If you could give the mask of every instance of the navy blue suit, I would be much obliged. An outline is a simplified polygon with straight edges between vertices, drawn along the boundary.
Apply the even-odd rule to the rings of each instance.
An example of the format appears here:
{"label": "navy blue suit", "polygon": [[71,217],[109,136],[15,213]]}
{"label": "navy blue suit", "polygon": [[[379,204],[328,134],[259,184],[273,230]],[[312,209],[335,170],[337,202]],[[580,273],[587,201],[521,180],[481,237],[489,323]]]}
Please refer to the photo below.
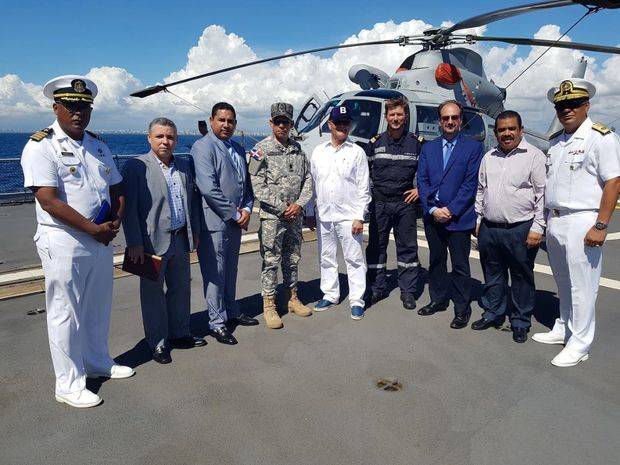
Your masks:
{"label": "navy blue suit", "polygon": [[[433,302],[445,302],[452,297],[456,314],[470,314],[470,299],[471,289],[469,264],[470,236],[476,222],[474,207],[479,167],[484,153],[482,143],[459,134],[454,140],[455,144],[444,170],[443,149],[443,137],[439,137],[423,145],[418,163],[418,189],[424,215],[425,232],[429,245],[430,253],[429,276],[429,293]],[[442,224],[435,221],[430,211],[434,207],[447,207],[453,216],[448,222]],[[447,271],[447,250],[451,252],[453,292],[451,297]]]}

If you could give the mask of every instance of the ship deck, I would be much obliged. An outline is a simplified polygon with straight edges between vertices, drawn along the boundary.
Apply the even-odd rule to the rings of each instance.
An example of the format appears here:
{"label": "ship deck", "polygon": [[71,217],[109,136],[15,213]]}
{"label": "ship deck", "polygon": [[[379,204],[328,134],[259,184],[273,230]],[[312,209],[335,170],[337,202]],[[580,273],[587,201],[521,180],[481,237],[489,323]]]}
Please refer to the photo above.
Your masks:
{"label": "ship deck", "polygon": [[[388,299],[369,309],[361,322],[350,320],[343,268],[341,274],[344,301],[336,308],[305,318],[284,314],[284,329],[268,331],[264,325],[236,328],[237,346],[224,346],[207,336],[207,347],[172,351],[173,364],[163,366],[153,362],[143,338],[136,277],[116,279],[109,349],[118,362],[136,367],[137,375],[127,380],[89,380],[88,387],[103,397],[103,405],[81,411],[54,402],[52,373],[44,314],[27,315],[28,310],[45,306],[42,293],[0,302],[1,404],[0,443],[3,464],[179,464],[202,463],[243,464],[489,464],[618,464],[618,433],[620,426],[620,388],[618,296],[618,241],[607,244],[604,272],[607,281],[600,289],[597,307],[597,333],[590,360],[573,368],[559,369],[549,363],[560,347],[534,343],[514,344],[509,330],[450,330],[451,309],[428,318],[403,309],[396,289]],[[240,257],[238,295],[242,309],[251,316],[260,314],[259,254],[250,252]],[[532,332],[546,330],[559,310],[553,279],[544,267],[546,256],[541,250],[537,278],[537,303]],[[303,244],[300,293],[306,303],[320,299],[316,242]],[[192,265],[192,330],[197,336],[208,334],[198,265]],[[377,389],[377,378],[398,378],[403,388],[393,393]],[[478,291],[483,274],[474,252],[471,264]],[[421,236],[420,262],[428,264],[428,251]],[[392,283],[395,277],[394,244],[389,245]],[[18,240],[32,248],[31,237],[23,229]],[[418,300],[420,306],[429,301],[426,288]],[[481,313],[474,302],[472,319]],[[617,217],[611,231],[620,230]]]}

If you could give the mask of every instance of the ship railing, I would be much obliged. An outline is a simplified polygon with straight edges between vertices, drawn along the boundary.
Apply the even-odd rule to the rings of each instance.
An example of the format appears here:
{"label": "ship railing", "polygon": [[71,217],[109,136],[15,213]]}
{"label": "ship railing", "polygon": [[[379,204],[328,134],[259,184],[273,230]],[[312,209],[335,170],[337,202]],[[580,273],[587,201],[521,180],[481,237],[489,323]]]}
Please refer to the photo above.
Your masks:
{"label": "ship railing", "polygon": [[[31,191],[23,187],[24,180],[23,173],[20,162],[21,158],[0,158],[0,205],[27,203],[34,201],[34,197]],[[114,155],[114,160],[118,169],[122,170],[125,163],[130,159],[139,154],[128,154],[126,155]],[[190,156],[189,152],[183,152],[179,153],[175,153],[175,156],[186,157]]]}

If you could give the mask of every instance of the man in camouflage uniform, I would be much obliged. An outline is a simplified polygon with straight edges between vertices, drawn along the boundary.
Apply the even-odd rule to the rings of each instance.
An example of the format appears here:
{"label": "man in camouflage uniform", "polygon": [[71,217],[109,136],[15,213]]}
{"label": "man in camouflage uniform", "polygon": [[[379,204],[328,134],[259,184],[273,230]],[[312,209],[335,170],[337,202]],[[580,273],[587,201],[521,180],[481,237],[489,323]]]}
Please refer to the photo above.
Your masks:
{"label": "man in camouflage uniform", "polygon": [[277,268],[281,264],[284,285],[287,293],[288,311],[301,316],[309,316],[312,312],[298,300],[297,293],[298,269],[302,237],[303,209],[312,197],[312,182],[308,160],[300,145],[289,137],[293,121],[293,106],[287,103],[278,102],[271,105],[271,118],[269,122],[272,129],[272,134],[257,144],[250,153],[249,171],[255,198],[260,202],[260,250],[263,261],[261,274],[264,316],[267,327],[275,329],[284,327],[276,308]]}

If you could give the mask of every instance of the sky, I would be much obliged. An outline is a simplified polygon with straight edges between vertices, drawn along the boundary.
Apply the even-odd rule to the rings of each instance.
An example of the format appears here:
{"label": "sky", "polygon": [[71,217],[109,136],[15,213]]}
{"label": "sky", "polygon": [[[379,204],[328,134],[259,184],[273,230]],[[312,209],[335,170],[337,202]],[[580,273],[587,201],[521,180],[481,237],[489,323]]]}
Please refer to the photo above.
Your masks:
{"label": "sky", "polygon": [[[149,85],[166,82],[252,60],[315,47],[417,34],[431,27],[448,24],[492,10],[523,3],[515,0],[452,2],[410,1],[406,2],[348,1],[279,2],[143,1],[22,1],[4,4],[0,32],[0,130],[35,130],[48,125],[53,118],[49,102],[41,94],[42,85],[52,77],[64,74],[85,74],[96,82],[100,89],[90,127],[94,130],[143,130],[152,117],[164,115],[173,118],[181,129],[194,129],[196,120],[205,119],[208,115],[170,95],[159,95],[143,99],[128,98],[129,93]],[[332,95],[358,88],[346,76],[351,64],[366,63],[392,73],[404,58],[419,48],[391,46],[364,47],[284,60],[174,87],[174,91],[205,110],[218,100],[228,100],[238,109],[239,127],[249,131],[265,131],[268,107],[276,99],[284,99],[299,107],[311,93]],[[549,86],[569,74],[582,53],[564,50],[552,50],[509,89],[506,106],[521,111],[531,127],[544,130],[553,116],[551,106],[543,99]],[[488,36],[534,37],[556,39],[586,11],[577,5],[502,20],[475,31]],[[620,95],[620,56],[587,52],[588,66],[586,77],[596,83],[601,101],[593,100],[593,114],[605,124],[619,117],[615,103]],[[496,43],[472,46],[483,58],[488,76],[504,87],[544,49]],[[585,19],[566,36],[571,41],[620,46],[620,10],[605,10]]]}

